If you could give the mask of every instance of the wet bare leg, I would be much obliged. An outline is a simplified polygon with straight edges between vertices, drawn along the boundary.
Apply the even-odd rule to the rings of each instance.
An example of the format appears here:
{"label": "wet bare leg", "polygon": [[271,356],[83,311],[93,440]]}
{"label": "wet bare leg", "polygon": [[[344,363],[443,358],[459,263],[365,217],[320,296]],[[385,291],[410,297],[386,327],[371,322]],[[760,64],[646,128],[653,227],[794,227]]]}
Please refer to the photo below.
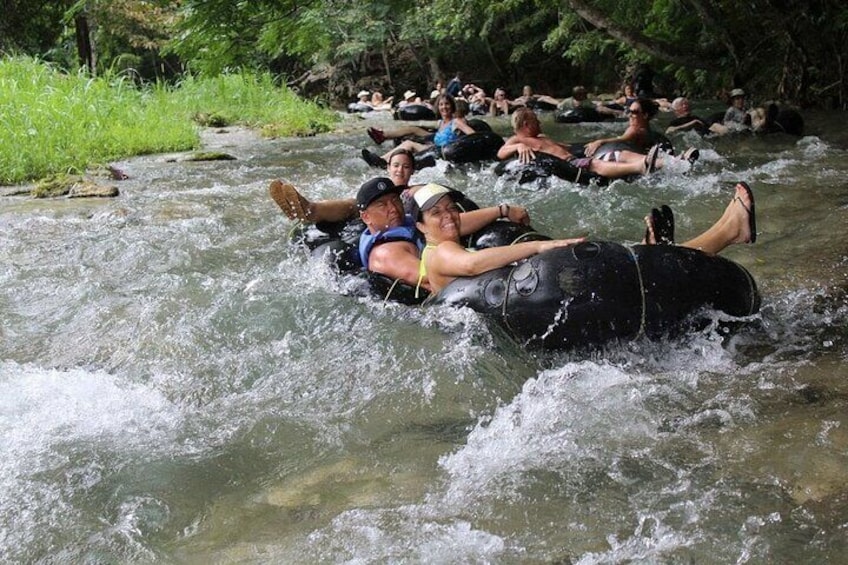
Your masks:
{"label": "wet bare leg", "polygon": [[627,176],[647,174],[662,167],[661,161],[658,157],[659,147],[653,147],[648,155],[644,155],[629,151],[622,151],[617,153],[617,160],[613,161],[592,158],[589,163],[588,167],[591,172],[609,178],[619,178]]}
{"label": "wet bare leg", "polygon": [[384,139],[393,139],[408,136],[427,136],[432,132],[418,126],[402,126],[388,130],[384,130],[376,128],[380,133]]}
{"label": "wet bare leg", "polygon": [[687,247],[700,250],[709,254],[716,254],[730,245],[751,242],[752,236],[751,228],[752,222],[752,200],[748,193],[741,184],[736,184],[734,197],[728,205],[719,220],[705,232],[681,245]]}
{"label": "wet bare leg", "polygon": [[406,140],[382,155],[381,158],[387,162],[393,153],[399,150],[403,149],[411,151],[414,153],[418,153],[426,150],[430,148],[430,145],[420,143],[410,140]]}
{"label": "wet bare leg", "polygon": [[269,186],[269,192],[272,198],[286,215],[289,219],[310,222],[335,222],[349,220],[357,215],[355,199],[324,200],[313,202],[307,199],[292,185],[275,179]]}
{"label": "wet bare leg", "polygon": [[646,168],[643,160],[644,156],[637,161],[627,162],[610,162],[593,159],[590,164],[589,170],[594,173],[609,178],[618,178],[633,175],[639,175],[646,174]]}

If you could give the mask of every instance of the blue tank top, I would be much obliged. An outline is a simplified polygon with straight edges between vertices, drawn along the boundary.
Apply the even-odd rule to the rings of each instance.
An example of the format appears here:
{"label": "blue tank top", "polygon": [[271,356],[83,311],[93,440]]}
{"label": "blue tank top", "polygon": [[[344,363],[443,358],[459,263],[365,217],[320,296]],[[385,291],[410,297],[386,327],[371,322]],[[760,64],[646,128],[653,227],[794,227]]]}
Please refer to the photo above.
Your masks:
{"label": "blue tank top", "polygon": [[435,134],[434,143],[437,147],[442,147],[458,139],[460,134],[452,126],[454,120],[451,120],[441,129]]}
{"label": "blue tank top", "polygon": [[359,247],[359,253],[361,262],[364,268],[368,271],[368,260],[371,251],[377,244],[395,241],[408,241],[416,245],[419,250],[423,249],[423,243],[418,235],[411,216],[406,215],[403,225],[391,228],[373,234],[367,229],[360,234]]}

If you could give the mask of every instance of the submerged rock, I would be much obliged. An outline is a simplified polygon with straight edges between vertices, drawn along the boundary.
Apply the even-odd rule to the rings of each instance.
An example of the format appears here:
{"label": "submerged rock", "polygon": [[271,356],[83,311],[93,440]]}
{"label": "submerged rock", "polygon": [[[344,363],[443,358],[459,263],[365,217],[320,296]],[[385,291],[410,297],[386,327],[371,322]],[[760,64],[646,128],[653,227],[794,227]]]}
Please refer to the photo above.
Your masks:
{"label": "submerged rock", "polygon": [[114,197],[119,195],[118,188],[112,185],[101,185],[81,175],[59,174],[41,180],[30,190],[30,195],[35,198],[52,198],[65,196],[71,198],[96,197]]}
{"label": "submerged rock", "polygon": [[197,152],[190,155],[184,160],[189,161],[209,161],[232,160],[236,160],[236,157],[226,153],[211,151],[206,152]]}
{"label": "submerged rock", "polygon": [[85,180],[73,185],[68,192],[67,196],[70,198],[95,197],[115,197],[119,195],[119,191],[117,187],[110,185],[99,185],[89,180]]}
{"label": "submerged rock", "polygon": [[204,152],[196,152],[186,155],[173,155],[165,158],[165,162],[186,162],[209,161],[218,161],[237,160],[237,158],[227,153],[214,151],[206,151]]}

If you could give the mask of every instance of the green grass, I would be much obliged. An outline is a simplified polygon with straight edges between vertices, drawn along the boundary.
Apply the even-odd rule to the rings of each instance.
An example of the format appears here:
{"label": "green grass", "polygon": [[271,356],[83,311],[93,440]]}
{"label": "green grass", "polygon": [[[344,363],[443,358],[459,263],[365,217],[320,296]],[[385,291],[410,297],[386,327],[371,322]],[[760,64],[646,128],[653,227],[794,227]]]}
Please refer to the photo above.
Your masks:
{"label": "green grass", "polygon": [[260,129],[269,137],[311,135],[329,131],[337,120],[337,116],[313,103],[301,99],[289,89],[276,87],[270,74],[257,75],[250,74],[222,75],[214,78],[200,79],[188,77],[182,81],[173,95],[180,105],[191,110],[194,115],[202,114],[220,119],[227,123],[236,123]]}
{"label": "green grass", "polygon": [[90,166],[133,155],[190,150],[199,147],[198,126],[194,119],[202,115],[214,115],[223,123],[244,125],[261,129],[268,136],[310,135],[329,130],[337,118],[335,114],[299,98],[288,89],[275,87],[271,75],[240,74],[201,79],[189,77],[176,86],[154,85],[139,88],[130,81],[118,77],[92,78],[84,74],[70,75],[29,57],[0,58],[0,184],[14,184],[63,172],[82,172]]}

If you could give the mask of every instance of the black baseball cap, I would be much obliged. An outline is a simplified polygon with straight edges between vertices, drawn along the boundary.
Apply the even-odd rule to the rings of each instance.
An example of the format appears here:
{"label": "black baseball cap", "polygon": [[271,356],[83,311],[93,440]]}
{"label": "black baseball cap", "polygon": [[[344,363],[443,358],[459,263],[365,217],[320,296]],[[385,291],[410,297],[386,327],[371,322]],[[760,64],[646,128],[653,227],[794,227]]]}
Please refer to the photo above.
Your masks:
{"label": "black baseball cap", "polygon": [[377,177],[366,182],[361,186],[357,194],[356,200],[358,209],[363,210],[369,206],[376,199],[386,194],[400,194],[403,190],[394,184],[389,178],[383,177]]}

